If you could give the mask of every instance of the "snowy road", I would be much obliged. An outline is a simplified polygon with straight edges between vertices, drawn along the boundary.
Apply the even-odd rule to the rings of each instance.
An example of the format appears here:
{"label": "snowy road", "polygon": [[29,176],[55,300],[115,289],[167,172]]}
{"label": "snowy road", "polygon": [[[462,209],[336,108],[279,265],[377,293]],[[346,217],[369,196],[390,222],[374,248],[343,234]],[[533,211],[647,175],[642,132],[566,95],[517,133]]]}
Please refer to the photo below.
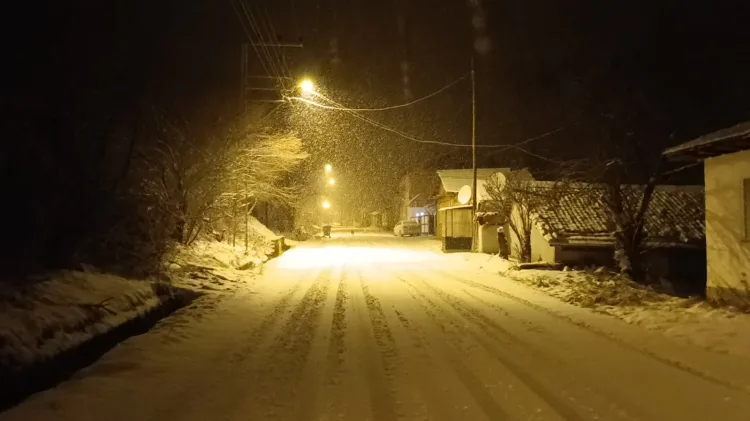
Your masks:
{"label": "snowy road", "polygon": [[314,242],[294,249],[268,265],[247,290],[220,298],[206,298],[168,319],[147,334],[129,339],[71,381],[34,396],[0,416],[0,421],[23,420],[357,420],[750,420],[750,361],[693,348],[611,318],[569,306],[465,262],[460,256],[438,254],[433,240],[358,235]]}

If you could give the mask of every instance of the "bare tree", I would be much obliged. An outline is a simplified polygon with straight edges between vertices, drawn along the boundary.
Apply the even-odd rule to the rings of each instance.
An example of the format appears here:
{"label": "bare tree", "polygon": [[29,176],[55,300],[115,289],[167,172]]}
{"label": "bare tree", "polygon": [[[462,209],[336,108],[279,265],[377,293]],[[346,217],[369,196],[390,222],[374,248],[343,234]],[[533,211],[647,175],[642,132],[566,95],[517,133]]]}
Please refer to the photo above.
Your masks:
{"label": "bare tree", "polygon": [[541,211],[555,202],[560,200],[564,195],[572,193],[573,185],[571,180],[567,179],[551,182],[545,182],[535,181],[527,171],[514,171],[503,177],[491,177],[486,184],[485,188],[491,200],[493,210],[497,211],[504,217],[517,240],[513,251],[521,262],[530,262],[532,254],[531,241],[531,236],[533,225],[540,216]]}
{"label": "bare tree", "polygon": [[624,184],[623,179],[622,161],[612,160],[606,164],[605,179],[601,194],[601,199],[604,204],[605,211],[613,229],[612,234],[615,242],[614,253],[614,258],[621,272],[626,274],[636,282],[647,282],[648,278],[643,260],[646,236],[645,230],[647,214],[658,182],[661,177],[660,164],[644,185]]}
{"label": "bare tree", "polygon": [[169,219],[173,239],[184,244],[191,244],[198,235],[204,217],[214,204],[221,193],[220,188],[227,158],[227,139],[203,135],[194,129],[188,121],[169,118],[162,114],[155,113],[156,134],[152,144],[140,151],[141,161],[144,174],[142,184],[143,194],[150,197],[154,203]]}
{"label": "bare tree", "polygon": [[588,181],[576,185],[585,187],[576,189],[576,193],[593,206],[601,207],[614,242],[614,261],[620,271],[636,282],[645,283],[650,281],[644,259],[647,248],[648,233],[646,229],[652,202],[659,183],[683,168],[667,172],[663,171],[663,162],[658,156],[651,163],[638,162],[629,164],[637,167],[639,175],[629,174],[628,165],[622,159],[617,158],[595,162],[587,161],[583,168],[575,172],[575,177]]}
{"label": "bare tree", "polygon": [[246,133],[239,142],[235,142],[228,152],[228,158],[221,186],[220,204],[229,209],[230,227],[234,244],[237,231],[237,218],[240,210],[245,214],[245,241],[246,247],[248,242],[248,218],[258,201],[281,204],[296,207],[299,203],[299,187],[286,178],[295,167],[308,157],[299,138],[290,133],[264,134]]}

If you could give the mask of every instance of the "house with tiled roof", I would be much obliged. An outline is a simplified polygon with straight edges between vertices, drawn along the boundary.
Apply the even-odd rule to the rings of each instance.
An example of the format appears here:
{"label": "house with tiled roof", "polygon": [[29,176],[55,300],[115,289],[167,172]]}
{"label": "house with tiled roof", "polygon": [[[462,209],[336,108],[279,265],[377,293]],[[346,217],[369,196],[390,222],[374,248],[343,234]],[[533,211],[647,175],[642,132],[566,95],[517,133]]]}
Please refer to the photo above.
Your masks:
{"label": "house with tiled roof", "polygon": [[729,303],[745,307],[750,306],[750,122],[745,122],[698,138],[664,151],[663,156],[670,161],[686,165],[703,162],[705,183],[705,206],[707,286],[706,291],[707,298],[711,301],[721,303]]}
{"label": "house with tiled roof", "polygon": [[[554,199],[535,204],[536,211],[531,215],[533,223],[531,235],[531,261],[554,262],[572,266],[587,265],[612,266],[614,246],[613,228],[607,216],[604,200],[604,185],[578,183],[565,187],[565,193],[554,194]],[[652,266],[652,273],[663,275],[689,270],[693,274],[696,270],[682,260],[700,260],[705,252],[703,190],[702,186],[678,186],[658,185],[655,190],[646,215],[645,228],[645,245],[649,255],[646,262]],[[623,186],[626,203],[637,204],[643,192],[643,186]],[[553,189],[554,182],[534,181],[534,187],[541,198],[545,196],[541,192],[546,188]],[[515,249],[513,242],[519,241],[510,233],[511,250]]]}

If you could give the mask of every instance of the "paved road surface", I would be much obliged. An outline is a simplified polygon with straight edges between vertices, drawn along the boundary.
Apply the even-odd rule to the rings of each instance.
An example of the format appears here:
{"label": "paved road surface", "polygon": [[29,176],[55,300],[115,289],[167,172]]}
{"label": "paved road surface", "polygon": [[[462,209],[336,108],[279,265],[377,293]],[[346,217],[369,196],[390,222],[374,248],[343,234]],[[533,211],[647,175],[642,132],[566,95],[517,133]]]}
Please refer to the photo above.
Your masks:
{"label": "paved road surface", "polygon": [[371,235],[343,236],[295,248],[267,266],[248,290],[226,296],[203,299],[163,322],[147,334],[129,339],[70,381],[33,397],[0,415],[0,420],[193,420],[197,421],[316,420],[709,420],[750,420],[750,391],[747,362],[691,348],[612,319],[564,305],[492,273],[480,271],[457,256],[435,253],[435,240],[397,238]]}

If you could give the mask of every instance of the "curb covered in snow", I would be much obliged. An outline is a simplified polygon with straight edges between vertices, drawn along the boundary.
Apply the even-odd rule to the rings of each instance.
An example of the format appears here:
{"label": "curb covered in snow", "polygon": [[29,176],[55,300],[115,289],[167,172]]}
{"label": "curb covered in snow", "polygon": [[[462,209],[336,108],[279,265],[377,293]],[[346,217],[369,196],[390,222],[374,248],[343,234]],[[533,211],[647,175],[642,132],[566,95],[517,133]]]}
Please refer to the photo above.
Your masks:
{"label": "curb covered in snow", "polygon": [[129,337],[149,330],[156,322],[189,303],[197,297],[196,293],[174,288],[169,285],[130,280],[107,274],[67,271],[62,271],[51,275],[29,286],[3,286],[0,297],[0,376],[3,392],[0,396],[0,410],[7,408],[31,394],[45,389],[67,379],[78,370],[90,364],[113,347]]}

